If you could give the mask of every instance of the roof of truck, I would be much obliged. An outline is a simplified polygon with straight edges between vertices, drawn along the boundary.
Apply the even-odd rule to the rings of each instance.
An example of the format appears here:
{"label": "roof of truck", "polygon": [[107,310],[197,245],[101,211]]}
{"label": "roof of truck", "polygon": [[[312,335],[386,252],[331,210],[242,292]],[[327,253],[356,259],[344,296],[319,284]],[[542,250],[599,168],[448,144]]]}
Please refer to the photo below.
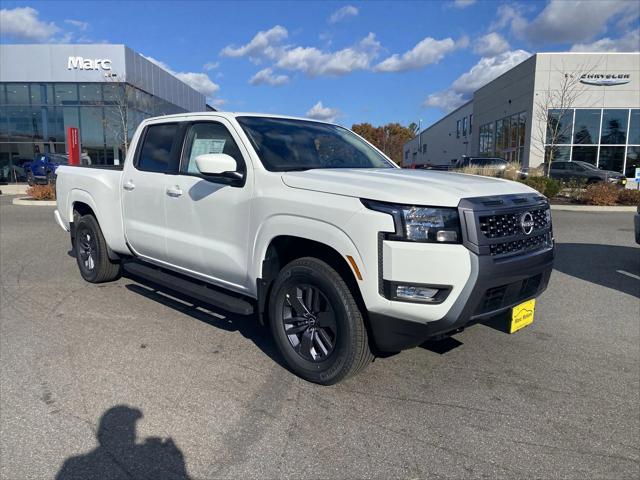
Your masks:
{"label": "roof of truck", "polygon": [[284,119],[301,120],[332,124],[332,122],[328,122],[321,120],[310,118],[292,116],[268,113],[248,112],[209,111],[204,111],[202,112],[189,112],[153,117],[145,119],[146,121],[158,119],[166,119],[199,116],[226,117],[226,118],[247,117],[247,116],[254,117],[279,118]]}

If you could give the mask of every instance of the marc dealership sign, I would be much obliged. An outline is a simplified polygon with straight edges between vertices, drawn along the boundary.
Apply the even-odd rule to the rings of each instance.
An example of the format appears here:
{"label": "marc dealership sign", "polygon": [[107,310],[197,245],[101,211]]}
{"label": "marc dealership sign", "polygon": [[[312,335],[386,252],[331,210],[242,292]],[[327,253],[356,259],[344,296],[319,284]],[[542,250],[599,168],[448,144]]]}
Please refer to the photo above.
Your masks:
{"label": "marc dealership sign", "polygon": [[587,73],[580,76],[580,82],[584,84],[600,86],[609,86],[620,85],[628,83],[632,80],[630,74],[623,73],[619,74],[597,74]]}
{"label": "marc dealership sign", "polygon": [[67,70],[104,70],[106,71],[111,70],[111,66],[112,60],[107,58],[102,59],[98,58],[86,58],[79,56],[69,56],[67,64]]}

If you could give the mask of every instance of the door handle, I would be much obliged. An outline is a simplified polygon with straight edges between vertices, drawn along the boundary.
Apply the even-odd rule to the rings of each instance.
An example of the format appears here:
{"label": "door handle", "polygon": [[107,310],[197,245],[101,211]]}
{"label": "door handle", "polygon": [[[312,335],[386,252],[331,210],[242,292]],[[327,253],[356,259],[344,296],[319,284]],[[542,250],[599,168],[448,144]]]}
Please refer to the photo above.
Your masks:
{"label": "door handle", "polygon": [[166,194],[172,197],[177,197],[181,196],[183,192],[182,191],[179,186],[175,186],[171,187],[167,187]]}
{"label": "door handle", "polygon": [[123,184],[123,189],[129,191],[131,191],[135,189],[135,184],[130,180],[129,180]]}

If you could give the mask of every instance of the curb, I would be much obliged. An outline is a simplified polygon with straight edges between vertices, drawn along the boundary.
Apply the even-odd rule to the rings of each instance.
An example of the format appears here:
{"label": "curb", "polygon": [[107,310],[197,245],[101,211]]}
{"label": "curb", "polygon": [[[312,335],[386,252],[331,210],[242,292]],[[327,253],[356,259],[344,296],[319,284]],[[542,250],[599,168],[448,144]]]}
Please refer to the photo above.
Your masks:
{"label": "curb", "polygon": [[633,206],[602,206],[580,205],[555,205],[551,204],[551,210],[562,211],[585,212],[635,212],[637,211],[637,207]]}
{"label": "curb", "polygon": [[54,200],[34,200],[29,197],[19,197],[12,200],[12,205],[31,206],[56,206],[58,203]]}

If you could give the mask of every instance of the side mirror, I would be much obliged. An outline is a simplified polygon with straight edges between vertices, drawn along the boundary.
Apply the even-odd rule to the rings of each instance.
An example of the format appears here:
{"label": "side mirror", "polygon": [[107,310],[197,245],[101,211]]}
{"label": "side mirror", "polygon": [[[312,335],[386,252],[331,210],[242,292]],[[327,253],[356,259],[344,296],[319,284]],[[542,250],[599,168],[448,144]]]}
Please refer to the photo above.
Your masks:
{"label": "side mirror", "polygon": [[229,155],[220,153],[221,154],[205,154],[197,156],[195,160],[197,167],[201,174],[208,176],[215,176],[234,179],[242,179],[242,173],[237,171],[237,163],[235,159]]}

